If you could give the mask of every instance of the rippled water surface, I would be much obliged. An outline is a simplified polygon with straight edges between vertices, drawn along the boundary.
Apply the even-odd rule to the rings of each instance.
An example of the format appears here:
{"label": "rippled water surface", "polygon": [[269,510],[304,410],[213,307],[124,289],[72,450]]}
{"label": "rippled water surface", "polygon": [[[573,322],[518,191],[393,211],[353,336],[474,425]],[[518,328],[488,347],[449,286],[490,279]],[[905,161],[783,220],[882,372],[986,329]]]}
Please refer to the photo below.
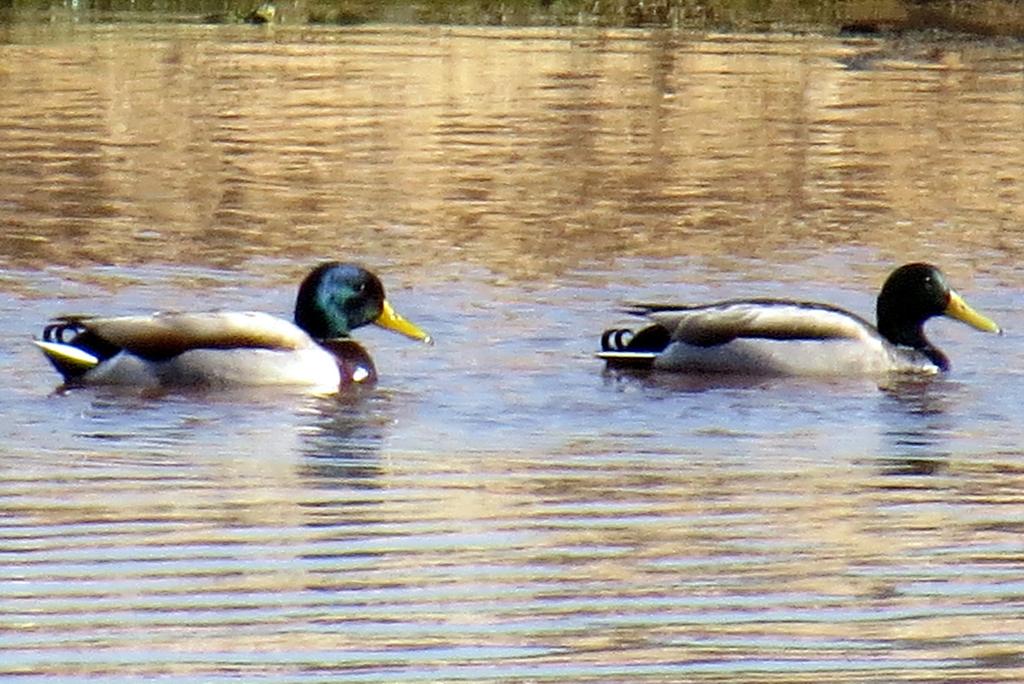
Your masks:
{"label": "rippled water surface", "polygon": [[[124,24],[0,26],[0,360],[4,373],[0,483],[0,677],[47,674],[68,680],[467,681],[1020,681],[1024,676],[1024,427],[1020,295],[1024,215],[1024,76],[1019,45],[601,31],[372,27],[334,29]],[[51,314],[193,308],[255,309],[289,315],[296,283],[311,264],[325,258],[361,261],[381,273],[395,307],[434,334],[436,347],[420,346],[378,330],[359,331],[382,371],[378,388],[336,399],[270,392],[166,393],[99,390],[57,391],[57,377],[28,342]],[[893,265],[918,258],[938,262],[969,301],[1007,328],[1001,338],[938,320],[928,330],[954,361],[950,375],[923,381],[818,380],[726,381],[608,375],[593,357],[602,328],[630,322],[616,308],[628,299],[702,301],[755,294],[830,301],[871,317],[876,290]]]}

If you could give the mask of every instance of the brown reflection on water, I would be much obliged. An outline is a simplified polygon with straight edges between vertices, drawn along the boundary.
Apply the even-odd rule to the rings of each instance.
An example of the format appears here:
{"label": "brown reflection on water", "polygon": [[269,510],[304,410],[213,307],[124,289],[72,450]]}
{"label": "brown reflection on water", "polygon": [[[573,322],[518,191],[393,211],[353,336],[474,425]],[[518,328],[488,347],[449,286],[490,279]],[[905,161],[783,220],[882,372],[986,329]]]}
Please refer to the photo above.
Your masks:
{"label": "brown reflection on water", "polygon": [[[1016,546],[1017,527],[993,513],[1018,511],[1024,482],[1019,468],[954,463],[955,474],[928,478],[892,477],[865,465],[797,457],[775,465],[763,450],[740,458],[682,455],[631,460],[618,450],[580,456],[578,446],[560,454],[494,453],[445,461],[437,454],[391,453],[385,460],[366,455],[374,471],[354,479],[311,473],[298,463],[260,457],[196,460],[79,458],[55,481],[34,470],[6,478],[8,525],[18,534],[34,533],[8,566],[23,573],[11,609],[36,623],[37,640],[57,634],[50,673],[153,676],[171,663],[180,676],[209,676],[217,666],[204,653],[281,675],[361,668],[373,663],[419,671],[423,659],[402,660],[413,650],[443,663],[453,649],[487,645],[496,655],[478,657],[524,675],[544,664],[592,674],[617,665],[657,667],[666,682],[670,671],[716,661],[733,680],[749,668],[756,681],[818,681],[825,670],[837,681],[861,681],[872,661],[897,673],[951,670],[971,679],[973,659],[998,651],[998,640],[1024,628],[1019,611],[1000,609],[991,599],[1013,601],[1013,587],[999,588],[1016,561],[1003,550]],[[86,660],[62,651],[80,643],[101,657]],[[140,659],[117,660],[127,639]],[[802,662],[813,664],[814,675],[788,668]]]}
{"label": "brown reflection on water", "polygon": [[9,267],[159,261],[235,266],[257,257],[351,256],[373,262],[474,263],[517,277],[564,271],[587,261],[629,256],[764,257],[785,261],[801,250],[868,244],[894,261],[926,252],[1017,255],[1016,229],[1023,222],[1024,95],[1020,50],[968,44],[936,47],[816,38],[698,37],[662,32],[377,28],[252,32],[246,27],[99,27],[81,27],[75,40],[58,42],[13,27],[0,51],[0,222],[0,256]]}
{"label": "brown reflection on water", "polygon": [[[937,53],[911,45],[815,38],[705,37],[659,32],[361,28],[341,29],[85,26],[60,36],[14,25],[0,51],[0,265],[47,273],[9,272],[4,288],[40,288],[6,306],[8,451],[0,484],[6,582],[0,582],[0,669],[15,674],[215,677],[248,672],[299,680],[355,674],[439,679],[638,680],[650,665],[650,681],[812,681],[889,681],[913,677],[995,681],[1002,656],[1008,680],[1019,679],[1021,495],[1017,345],[945,327],[960,372],[918,388],[851,385],[686,386],[604,381],[590,351],[628,277],[668,283],[675,259],[614,263],[621,256],[746,260],[737,277],[776,283],[774,265],[828,252],[788,271],[790,279],[863,268],[877,284],[880,262],[939,253],[955,283],[972,295],[967,266],[1005,259],[999,276],[1011,281],[1020,255],[1022,102],[1020,49],[966,44]],[[215,304],[286,310],[291,293],[266,303],[277,286],[221,273],[209,265],[277,272],[326,255],[410,268],[407,279],[432,285],[404,296],[442,342],[429,353],[393,351],[368,332],[388,379],[364,402],[303,406],[286,399],[109,396],[89,391],[47,396],[56,379],[27,343],[26,323],[66,308],[59,294],[101,298],[105,278],[138,278],[109,307],[192,305],[196,287],[216,289]],[[1013,330],[1013,291],[989,290],[1003,324]],[[866,313],[872,294],[852,286],[837,293]],[[490,271],[508,279],[537,277],[537,287],[495,287]],[[554,276],[582,266],[588,287]],[[52,268],[111,263],[132,269]]]}

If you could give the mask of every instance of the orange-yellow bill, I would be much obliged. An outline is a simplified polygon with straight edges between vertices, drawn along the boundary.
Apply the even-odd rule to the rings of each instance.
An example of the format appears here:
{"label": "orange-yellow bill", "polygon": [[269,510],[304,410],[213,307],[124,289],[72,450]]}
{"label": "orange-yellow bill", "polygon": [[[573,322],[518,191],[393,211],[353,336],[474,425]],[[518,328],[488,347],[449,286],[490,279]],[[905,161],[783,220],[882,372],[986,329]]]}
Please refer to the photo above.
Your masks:
{"label": "orange-yellow bill", "polygon": [[1002,330],[995,322],[971,308],[961,296],[954,291],[951,291],[949,302],[944,312],[945,315],[965,323],[981,331],[997,333],[1001,334]]}
{"label": "orange-yellow bill", "polygon": [[386,299],[383,304],[382,314],[374,321],[376,325],[419,341],[429,344],[433,343],[431,336],[420,328],[397,313]]}

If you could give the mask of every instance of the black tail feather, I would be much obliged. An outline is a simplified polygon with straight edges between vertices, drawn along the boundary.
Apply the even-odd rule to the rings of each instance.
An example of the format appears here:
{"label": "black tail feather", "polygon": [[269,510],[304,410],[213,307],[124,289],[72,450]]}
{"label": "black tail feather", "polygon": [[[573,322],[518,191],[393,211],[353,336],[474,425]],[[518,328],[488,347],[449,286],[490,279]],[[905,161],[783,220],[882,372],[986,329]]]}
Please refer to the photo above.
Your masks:
{"label": "black tail feather", "polygon": [[87,328],[83,318],[75,316],[67,316],[54,319],[44,327],[42,335],[43,341],[52,343],[69,345],[82,350],[96,357],[102,361],[111,358],[121,351],[121,348],[100,337]]}
{"label": "black tail feather", "polygon": [[655,324],[644,328],[635,333],[628,329],[608,329],[602,334],[601,343],[602,352],[649,352],[658,353],[664,350],[671,342],[671,334],[667,328],[659,324]]}

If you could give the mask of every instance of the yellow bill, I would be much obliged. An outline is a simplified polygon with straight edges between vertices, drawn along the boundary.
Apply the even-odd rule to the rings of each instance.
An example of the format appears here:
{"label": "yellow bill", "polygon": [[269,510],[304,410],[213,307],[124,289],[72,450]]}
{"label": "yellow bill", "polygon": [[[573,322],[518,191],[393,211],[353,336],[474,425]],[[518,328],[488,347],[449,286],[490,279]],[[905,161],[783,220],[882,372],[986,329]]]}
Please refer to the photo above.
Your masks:
{"label": "yellow bill", "polygon": [[382,312],[374,322],[376,325],[392,331],[423,342],[427,344],[434,344],[431,336],[420,328],[397,313],[386,299],[383,304]]}
{"label": "yellow bill", "polygon": [[961,296],[954,291],[951,291],[948,305],[943,313],[947,316],[963,322],[979,330],[987,332],[1002,334],[1002,330],[995,322],[971,308]]}

